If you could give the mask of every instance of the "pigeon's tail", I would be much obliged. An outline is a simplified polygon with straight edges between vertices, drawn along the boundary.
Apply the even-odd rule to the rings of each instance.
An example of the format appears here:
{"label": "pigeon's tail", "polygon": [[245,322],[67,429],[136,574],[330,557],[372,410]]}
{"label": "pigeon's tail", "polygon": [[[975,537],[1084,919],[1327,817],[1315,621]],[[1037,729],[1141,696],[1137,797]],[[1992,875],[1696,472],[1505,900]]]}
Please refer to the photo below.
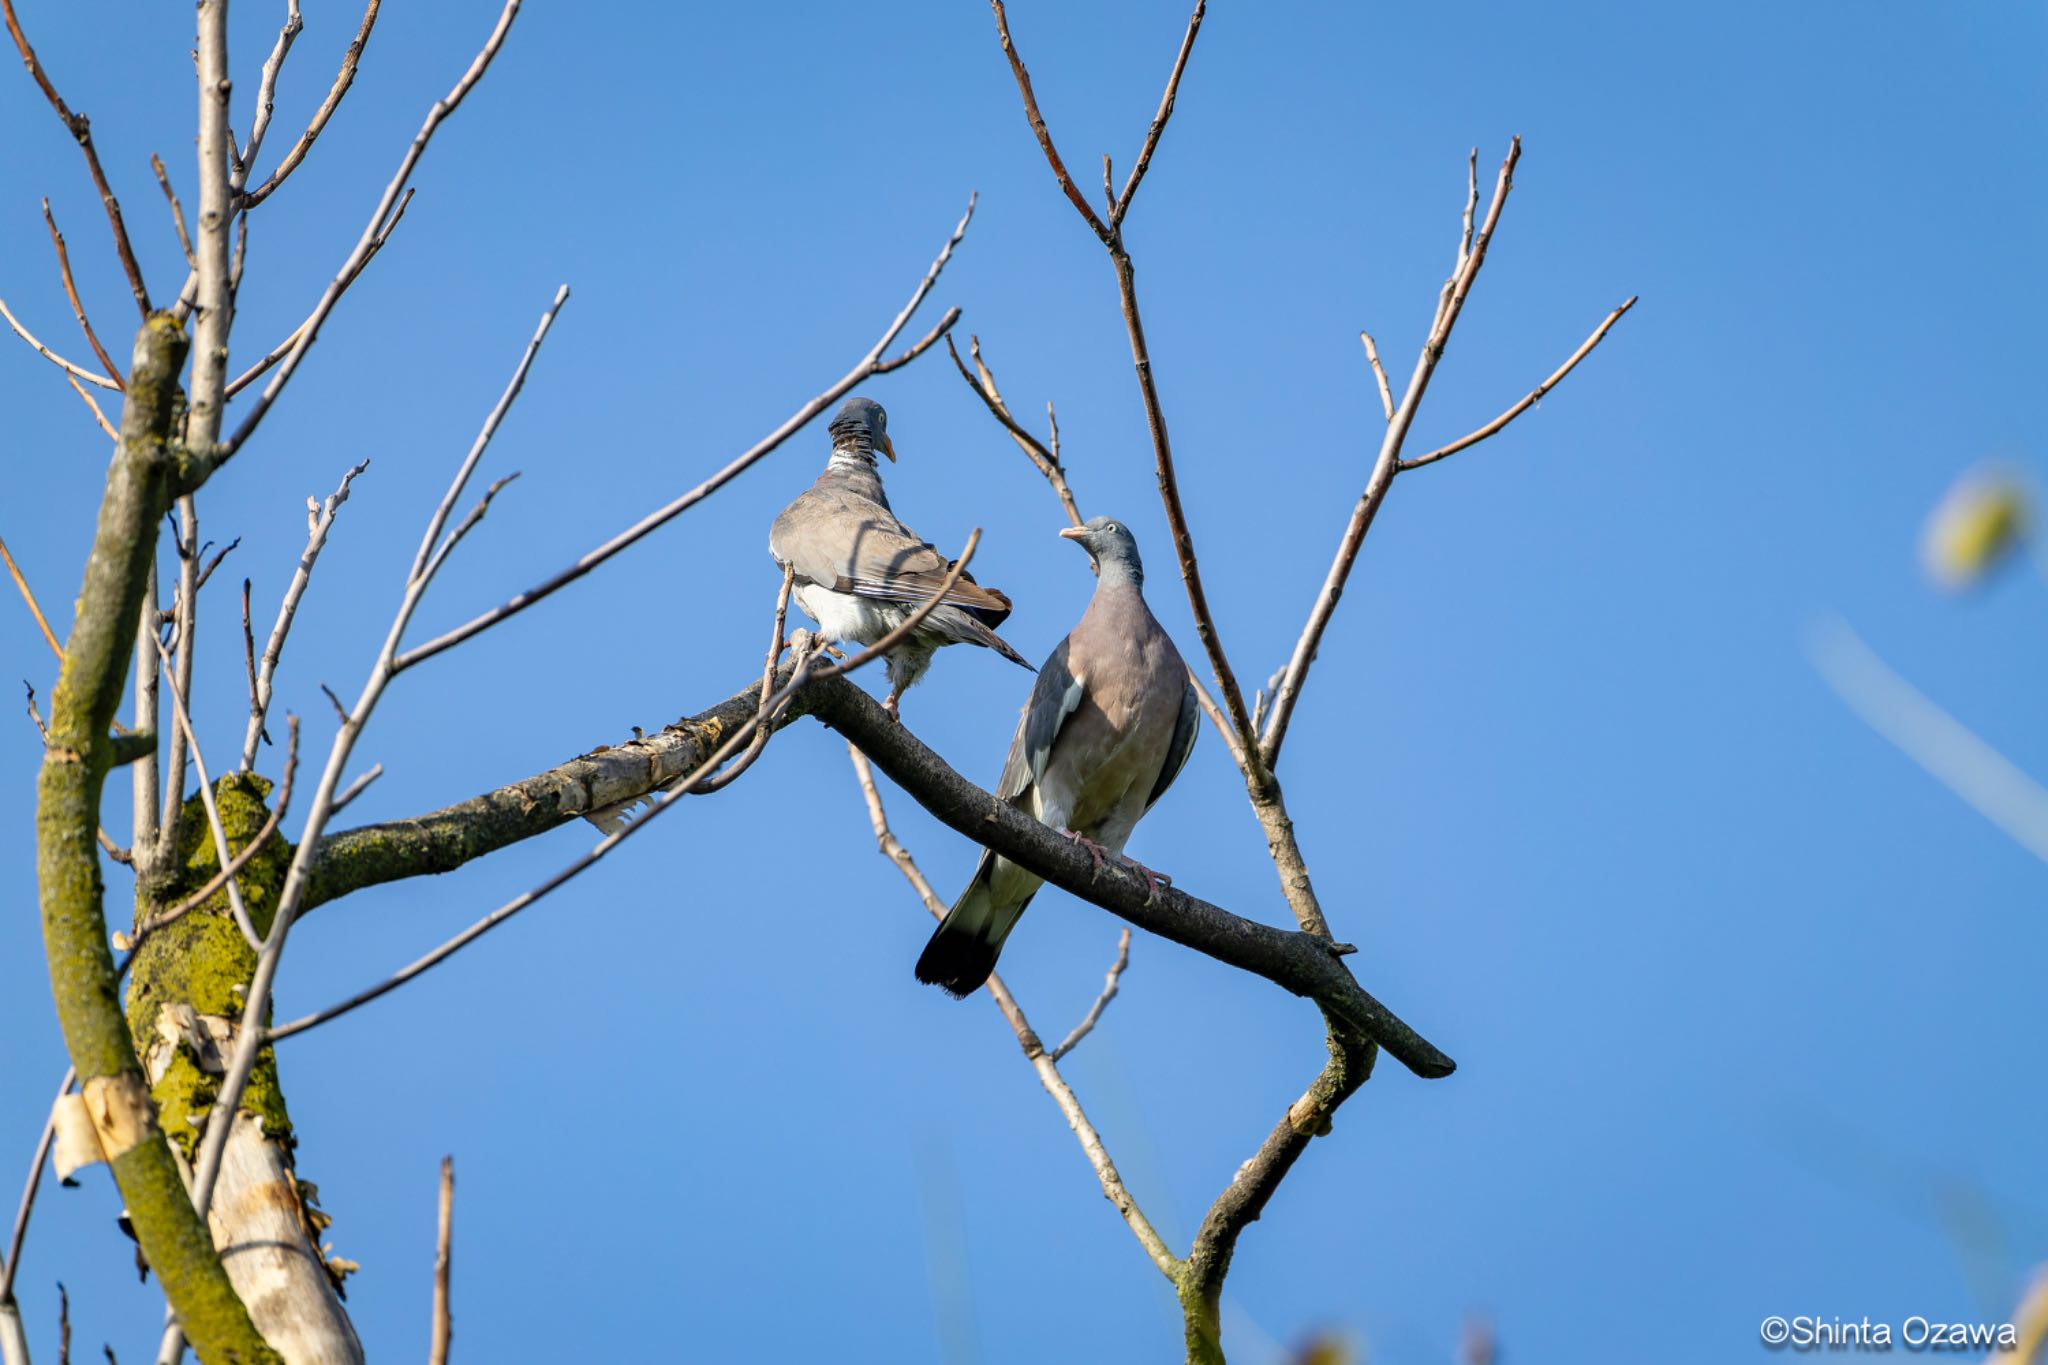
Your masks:
{"label": "pigeon's tail", "polygon": [[1030,663],[992,629],[973,617],[969,617],[969,636],[977,643],[994,650],[1004,658],[1030,671],[1037,671]]}
{"label": "pigeon's tail", "polygon": [[985,983],[993,971],[1004,942],[1031,899],[1035,885],[1018,900],[1003,904],[995,894],[995,856],[984,851],[974,876],[928,942],[914,969],[919,982],[937,985],[955,998],[965,998]]}

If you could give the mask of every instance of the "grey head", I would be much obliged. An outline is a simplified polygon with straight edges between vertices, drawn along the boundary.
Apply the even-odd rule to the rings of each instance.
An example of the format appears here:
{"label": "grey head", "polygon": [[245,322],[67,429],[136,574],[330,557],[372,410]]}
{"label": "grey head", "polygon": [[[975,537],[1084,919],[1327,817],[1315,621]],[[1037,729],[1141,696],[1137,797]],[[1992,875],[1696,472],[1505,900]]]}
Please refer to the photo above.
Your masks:
{"label": "grey head", "polygon": [[1120,520],[1103,516],[1089,518],[1081,527],[1070,527],[1057,532],[1061,537],[1077,542],[1087,551],[1098,576],[1120,578],[1141,586],[1143,579],[1142,564],[1135,538],[1128,526]]}
{"label": "grey head", "polygon": [[854,396],[846,401],[828,425],[835,451],[848,450],[871,456],[876,451],[883,453],[893,462],[896,458],[887,430],[887,415],[881,405],[866,397]]}

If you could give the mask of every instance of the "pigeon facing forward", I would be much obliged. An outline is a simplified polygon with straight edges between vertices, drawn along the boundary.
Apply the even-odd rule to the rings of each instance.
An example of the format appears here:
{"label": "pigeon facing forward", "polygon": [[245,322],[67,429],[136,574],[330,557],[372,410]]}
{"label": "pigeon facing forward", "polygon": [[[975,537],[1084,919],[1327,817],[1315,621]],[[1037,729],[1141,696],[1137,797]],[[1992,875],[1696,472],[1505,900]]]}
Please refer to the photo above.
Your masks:
{"label": "pigeon facing forward", "polygon": [[[892,512],[877,469],[877,451],[895,461],[884,409],[872,400],[853,396],[830,422],[832,450],[829,462],[812,487],[785,508],[772,524],[769,547],[777,564],[794,569],[793,598],[830,639],[868,646],[880,640],[934,594],[953,564],[909,529]],[[902,693],[922,677],[938,647],[965,642],[994,649],[1005,658],[1028,669],[1029,663],[993,631],[1011,613],[1010,599],[964,574],[911,634],[886,655],[891,688],[883,705],[894,715]]]}
{"label": "pigeon facing forward", "polygon": [[[1199,708],[1181,656],[1144,601],[1142,565],[1134,538],[1121,522],[1098,516],[1060,534],[1085,548],[1096,565],[1098,581],[1092,601],[1078,624],[1042,666],[1014,737],[996,795],[1086,846],[1097,860],[1113,856],[1144,872],[1155,888],[1164,878],[1121,855],[1134,826],[1180,774],[1198,734]],[[917,978],[961,998],[982,985],[992,972],[1004,941],[1042,883],[1038,876],[985,849],[972,878],[930,940],[916,966]]]}

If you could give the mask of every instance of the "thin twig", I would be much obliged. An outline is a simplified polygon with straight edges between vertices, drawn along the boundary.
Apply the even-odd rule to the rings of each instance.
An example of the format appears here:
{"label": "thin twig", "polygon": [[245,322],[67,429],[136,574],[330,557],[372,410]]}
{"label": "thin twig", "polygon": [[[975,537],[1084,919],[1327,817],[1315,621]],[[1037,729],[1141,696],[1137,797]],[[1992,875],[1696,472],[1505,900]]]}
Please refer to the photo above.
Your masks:
{"label": "thin twig", "polygon": [[1128,967],[1131,930],[1127,927],[1121,931],[1116,959],[1106,974],[1105,985],[1079,1024],[1055,1047],[1048,1054],[1049,1060],[1056,1063],[1073,1050],[1095,1027],[1107,1006],[1119,994],[1121,973]]}
{"label": "thin twig", "polygon": [[85,115],[74,113],[62,99],[31,46],[16,17],[13,0],[0,0],[0,12],[29,73],[80,148],[86,160],[89,173],[107,213],[116,250],[128,279],[141,317],[146,319],[151,311],[149,298],[129,241],[119,204],[105,177],[91,134],[89,120]]}
{"label": "thin twig", "polygon": [[[191,723],[182,689],[175,678],[167,676],[166,682],[172,697],[175,720],[185,739],[198,780],[198,793],[212,833],[219,863],[224,869],[233,862],[234,853],[222,822],[197,738]],[[232,876],[225,881],[232,917],[253,951],[261,952],[264,940],[256,931],[237,883]],[[168,673],[173,666],[169,653],[159,637],[156,643]]]}
{"label": "thin twig", "polygon": [[245,187],[269,127],[274,110],[276,85],[282,66],[303,26],[298,0],[287,0],[288,14],[271,54],[262,67],[256,104],[247,145],[235,158],[233,186],[238,193]]}
{"label": "thin twig", "polygon": [[122,387],[124,382],[118,368],[101,343],[92,327],[76,287],[64,239],[55,222],[47,196],[41,199],[42,210],[58,261],[62,285],[84,335],[108,377],[113,380],[117,389]]}
{"label": "thin twig", "polygon": [[337,814],[355,799],[384,773],[383,765],[379,762],[357,777],[335,800],[330,813]]}
{"label": "thin twig", "polygon": [[[197,583],[199,542],[196,499],[188,493],[177,500],[179,524],[172,541],[178,560],[178,578],[173,594],[171,617],[175,624],[176,666],[166,663],[166,682],[188,697],[192,695],[193,671],[196,665]],[[168,863],[178,846],[179,829],[183,818],[183,789],[187,761],[187,731],[174,725],[169,736],[163,778],[163,801],[155,857],[159,863]],[[152,640],[160,647],[161,639],[153,634]]]}
{"label": "thin twig", "polygon": [[1206,0],[1198,0],[1191,15],[1158,109],[1150,125],[1138,158],[1109,215],[1109,226],[1113,231],[1119,229],[1150,163],[1164,129],[1173,111],[1178,87],[1204,16]]}
{"label": "thin twig", "polygon": [[200,571],[195,584],[195,592],[200,591],[227,555],[239,546],[240,540],[239,535],[214,554]]}
{"label": "thin twig", "polygon": [[250,716],[245,732],[240,765],[243,772],[252,768],[258,746],[265,738],[264,726],[273,693],[274,677],[286,639],[316,563],[331,530],[339,507],[348,500],[351,482],[366,469],[369,462],[366,458],[345,473],[335,491],[314,509],[312,498],[308,499],[308,540],[283,600],[264,649],[260,666],[253,661],[253,639],[247,619],[245,583],[244,635],[250,682]]}
{"label": "thin twig", "polygon": [[[313,319],[309,317],[290,333],[262,358],[224,386],[226,396],[232,397],[252,383],[290,353]],[[356,280],[376,257],[401,221],[415,191],[409,186],[368,252],[342,285],[344,290]],[[245,229],[247,220],[246,214],[241,221]]]}
{"label": "thin twig", "polygon": [[197,271],[197,261],[180,201],[171,185],[165,168],[159,156],[152,152],[151,164],[167,202],[184,257],[190,270]]}
{"label": "thin twig", "polygon": [[[582,873],[687,796],[702,790],[706,780],[748,743],[758,729],[772,725],[806,682],[849,674],[867,665],[908,637],[931,611],[936,609],[962,576],[978,545],[980,532],[977,527],[939,586],[914,611],[873,645],[841,663],[813,670],[818,654],[806,654],[793,668],[790,680],[730,734],[696,769],[667,788],[667,794],[644,814],[608,834],[591,851],[567,865],[539,885],[515,897],[426,954],[372,986],[330,1006],[268,1031],[270,1041],[280,1040],[325,1024],[377,999],[426,972]],[[300,847],[307,847],[312,837],[308,835]]]}
{"label": "thin twig", "polygon": [[[329,284],[294,345],[234,431],[212,459],[214,467],[225,463],[248,439],[290,379],[341,294],[368,259],[412,173],[440,124],[459,107],[499,53],[523,0],[507,0],[492,32],[456,86],[432,106],[349,256]],[[281,173],[243,202],[253,205],[282,178]],[[313,130],[301,142],[309,145]]]}
{"label": "thin twig", "polygon": [[[327,96],[315,113],[308,126],[277,168],[258,188],[243,195],[241,201],[244,212],[269,196],[299,165],[330,119],[355,78],[361,55],[377,16],[381,0],[369,0],[357,32],[345,52],[340,68]],[[244,160],[253,160],[254,146]]]}
{"label": "thin twig", "polygon": [[35,351],[77,379],[103,389],[116,390],[120,387],[115,381],[104,375],[76,364],[57,353],[43,343],[20,322],[6,305],[4,298],[0,298],[0,318],[4,318],[14,332]]}
{"label": "thin twig", "polygon": [[1385,420],[1392,421],[1395,406],[1387,376],[1381,362],[1373,339],[1367,331],[1361,330],[1359,334],[1381,399]]}
{"label": "thin twig", "polygon": [[440,1168],[437,1226],[437,1248],[434,1273],[433,1312],[429,1365],[447,1365],[452,1337],[451,1288],[452,1215],[454,1184],[452,1156],[443,1156]]}
{"label": "thin twig", "polygon": [[1611,312],[1568,359],[1530,393],[1491,422],[1462,438],[1415,458],[1400,460],[1398,467],[1403,472],[1429,464],[1470,447],[1495,435],[1525,411],[1538,402],[1570,373],[1600,342],[1609,330],[1638,300],[1633,296]]}
{"label": "thin twig", "polygon": [[[1172,1282],[1182,1268],[1126,1187],[1078,1099],[1057,1068],[1057,1054],[1048,1053],[1000,976],[992,973],[987,984],[990,997],[1012,1029],[1026,1057],[1073,1130],[1104,1192],[1157,1268]],[[933,918],[944,921],[947,909],[890,827],[870,764],[858,746],[849,740],[847,745],[880,852],[898,867]],[[1091,1027],[1114,984],[1090,1015]],[[1128,947],[1129,930],[1123,932],[1122,947]],[[1123,968],[1122,948],[1115,972]]]}
{"label": "thin twig", "polygon": [[286,760],[275,803],[264,823],[242,849],[201,887],[177,905],[144,921],[126,944],[128,955],[119,966],[117,977],[125,973],[135,960],[135,953],[149,936],[172,924],[203,904],[246,867],[277,832],[289,809],[298,761],[298,717],[289,715]]}
{"label": "thin twig", "polygon": [[[1256,734],[1207,597],[1191,531],[1182,504],[1167,424],[1156,386],[1136,291],[1134,267],[1121,237],[1121,219],[1107,225],[1096,216],[1074,184],[1056,150],[1036,102],[1027,71],[1012,41],[1002,0],[992,0],[1000,42],[1021,95],[1026,115],[1059,185],[1107,249],[1115,272],[1121,308],[1155,457],[1155,471],[1163,507],[1199,639],[1214,674],[1232,727],[1242,741],[1238,751],[1257,758]],[[1204,12],[1202,0],[1197,1],[1165,95],[1147,139],[1147,149],[1126,188],[1127,196],[1135,193],[1140,172],[1172,112],[1175,91]],[[1128,199],[1119,206],[1128,211]]]}
{"label": "thin twig", "polygon": [[80,383],[76,376],[67,372],[65,376],[67,382],[86,404],[99,428],[111,439],[118,441],[119,435],[117,430],[107,418],[92,395]]}
{"label": "thin twig", "polygon": [[972,196],[968,209],[899,314],[870,351],[836,383],[804,405],[767,436],[697,486],[648,515],[544,581],[434,639],[406,651],[398,660],[399,668],[409,668],[521,612],[588,573],[709,496],[772,451],[862,381],[911,361],[935,343],[958,320],[959,308],[950,309],[932,330],[901,354],[885,362],[881,358],[930,291],[965,232],[975,207]]}
{"label": "thin twig", "polygon": [[27,605],[50,650],[61,664],[64,656],[63,648],[51,628],[25,578],[5,544],[4,539],[0,539],[0,556],[23,599]]}
{"label": "thin twig", "polygon": [[429,562],[446,556],[460,532],[437,551],[436,546],[455,504],[492,439],[521,391],[533,363],[556,317],[569,296],[569,285],[560,285],[550,304],[544,311],[508,383],[480,429],[443,498],[430,518],[409,572],[414,577],[430,572]]}
{"label": "thin twig", "polygon": [[[1005,429],[1057,495],[1073,526],[1081,526],[1082,519],[1055,450],[1042,444],[1018,423],[1010,413],[990,369],[984,361],[977,336],[970,336],[970,350],[976,370],[970,374],[949,335],[946,348],[962,378],[981,400],[990,413]],[[1057,426],[1048,403],[1048,417],[1052,424],[1053,442],[1057,443]]]}
{"label": "thin twig", "polygon": [[1049,130],[1039,109],[1028,72],[1011,39],[1003,0],[990,0],[998,25],[1000,43],[1022,97],[1027,120],[1063,192],[1104,244],[1109,245],[1114,239],[1114,232],[1094,211],[1066,168],[1054,144]]}
{"label": "thin twig", "polygon": [[1461,221],[1459,268],[1445,286],[1430,330],[1403,395],[1386,427],[1375,463],[1339,543],[1331,565],[1276,689],[1272,710],[1256,743],[1257,755],[1268,770],[1274,769],[1307,675],[1365,537],[1399,469],[1400,450],[1483,261],[1513,183],[1513,173],[1521,152],[1520,139],[1514,138],[1501,166],[1484,222],[1466,248]]}
{"label": "thin twig", "polygon": [[[13,1286],[18,1271],[26,1234],[38,1191],[42,1172],[54,1138],[54,1100],[51,1118],[47,1119],[36,1146],[25,1180],[13,1222],[6,1255],[0,1262],[0,1305],[13,1302]],[[76,1079],[75,1068],[67,1067],[57,1092],[58,1101],[69,1093]]]}

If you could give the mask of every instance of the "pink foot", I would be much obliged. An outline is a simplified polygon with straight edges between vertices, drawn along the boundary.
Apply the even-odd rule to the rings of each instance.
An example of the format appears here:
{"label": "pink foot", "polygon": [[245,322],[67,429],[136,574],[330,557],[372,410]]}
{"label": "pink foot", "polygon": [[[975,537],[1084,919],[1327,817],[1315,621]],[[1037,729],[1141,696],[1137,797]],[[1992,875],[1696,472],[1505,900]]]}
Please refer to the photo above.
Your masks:
{"label": "pink foot", "polygon": [[1102,846],[1071,829],[1061,829],[1063,835],[1089,852],[1096,872],[1099,873],[1105,865],[1106,858],[1109,856]]}
{"label": "pink foot", "polygon": [[1119,861],[1137,871],[1146,878],[1148,887],[1147,902],[1152,901],[1161,886],[1172,886],[1172,879],[1169,875],[1155,871],[1135,859],[1119,855]]}
{"label": "pink foot", "polygon": [[899,694],[893,690],[884,698],[883,708],[890,716],[900,724],[901,720],[899,710]]}

